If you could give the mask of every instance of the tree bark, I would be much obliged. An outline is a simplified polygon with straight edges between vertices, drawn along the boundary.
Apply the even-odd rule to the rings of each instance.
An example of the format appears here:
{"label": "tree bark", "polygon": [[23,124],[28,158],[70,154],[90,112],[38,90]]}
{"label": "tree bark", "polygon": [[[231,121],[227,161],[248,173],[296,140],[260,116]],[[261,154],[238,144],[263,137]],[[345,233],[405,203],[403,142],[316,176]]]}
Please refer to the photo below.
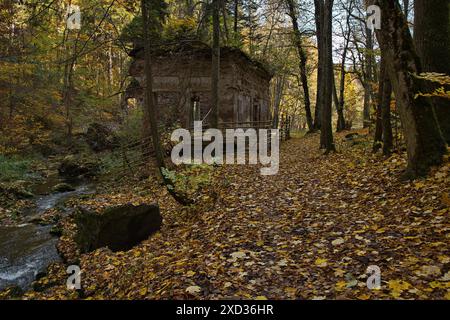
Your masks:
{"label": "tree bark", "polygon": [[318,50],[319,54],[318,54],[317,77],[316,103],[315,107],[314,124],[314,130],[320,130],[321,126],[321,113],[323,93],[323,87],[324,83],[323,78],[323,65],[322,58],[320,52],[324,51],[322,48],[322,44],[323,20],[323,5],[322,0],[314,0],[315,8],[315,14],[316,34]]}
{"label": "tree bark", "polygon": [[141,0],[141,7],[143,20],[144,50],[144,69],[145,77],[144,100],[145,112],[149,122],[153,146],[159,171],[168,191],[173,197],[177,201],[181,204],[186,205],[192,203],[192,200],[184,198],[178,194],[170,187],[174,183],[162,172],[165,168],[165,163],[157,125],[156,110],[156,104],[154,100],[153,89],[152,63],[151,50],[151,43],[150,30],[151,26],[156,24],[159,22],[152,21],[152,25],[150,22],[149,9],[151,0]]}
{"label": "tree bark", "polygon": [[325,154],[336,150],[333,142],[332,121],[332,101],[333,79],[332,41],[332,12],[334,0],[326,0],[322,2],[323,14],[322,52],[320,53],[323,63],[323,78],[324,82],[323,91],[322,119],[321,126],[321,147],[325,150]]}
{"label": "tree bark", "polygon": [[381,49],[386,59],[386,65],[399,108],[399,112],[405,136],[407,146],[408,162],[406,177],[412,178],[418,176],[427,175],[431,166],[441,164],[443,156],[446,152],[446,146],[439,129],[433,107],[428,100],[419,96],[416,100],[415,95],[424,88],[414,75],[421,72],[420,61],[414,50],[412,37],[398,1],[386,0],[374,0],[373,3],[381,8],[382,16],[382,29],[376,32]]}
{"label": "tree bark", "polygon": [[[338,117],[337,121],[337,125],[336,132],[340,132],[346,129],[345,119],[344,114],[344,106],[343,87],[340,88],[340,91],[341,97],[338,97],[336,82],[335,78],[333,73],[332,81],[333,79],[333,99],[336,109]],[[341,82],[341,86],[343,86],[342,84]]]}
{"label": "tree bark", "polygon": [[371,120],[371,96],[373,76],[373,34],[370,29],[366,28],[366,45],[364,57],[365,64],[364,91],[363,120],[363,124],[365,128],[369,127]]}
{"label": "tree bark", "polygon": [[[234,0],[234,15],[233,20],[234,18],[233,25],[234,40],[237,42],[238,38],[238,30],[239,12],[239,0]],[[236,42],[235,46],[237,44]]]}
{"label": "tree bark", "polygon": [[[429,72],[444,73],[450,76],[450,1],[446,0],[414,0],[415,15],[414,28],[414,40],[417,53],[420,58],[423,72]],[[450,109],[448,99],[436,97],[431,99],[434,106],[438,121],[444,138],[449,145],[450,143]],[[428,91],[434,91],[435,86],[430,84]]]}
{"label": "tree bark", "polygon": [[212,97],[212,119],[211,124],[213,128],[217,128],[219,120],[219,89],[220,57],[220,23],[219,16],[220,4],[220,0],[213,0],[212,16],[213,18],[213,37],[212,60],[212,85],[211,89]]}
{"label": "tree bark", "polygon": [[337,132],[340,132],[346,129],[346,124],[344,115],[345,97],[345,82],[346,72],[345,68],[346,56],[348,48],[348,41],[347,44],[344,48],[344,49],[340,70],[340,79],[339,94],[339,98],[337,106],[338,121],[337,124]]}
{"label": "tree bark", "polygon": [[378,97],[376,113],[376,125],[374,137],[373,152],[377,152],[382,146],[383,136],[383,107],[386,103],[390,104],[390,100],[391,92],[390,92],[385,95],[385,86],[387,90],[389,85],[390,87],[390,83],[387,83],[388,79],[385,63],[384,59],[382,57],[381,61],[380,74],[378,94]]}
{"label": "tree bark", "polygon": [[147,117],[147,121],[150,126],[150,131],[154,150],[158,167],[160,170],[165,167],[164,159],[158,129],[156,115],[156,110],[153,92],[152,60],[151,55],[151,45],[149,13],[149,0],[141,0],[141,6],[143,19],[144,49],[144,53],[145,57],[144,62],[144,70],[146,81],[145,80],[144,96],[145,116]]}
{"label": "tree bark", "polygon": [[283,75],[279,76],[275,79],[275,83],[274,104],[273,124],[273,128],[278,128],[279,124],[279,112],[281,101],[286,79],[284,74]]}
{"label": "tree bark", "polygon": [[392,87],[386,67],[383,57],[382,56],[381,67],[383,69],[380,73],[380,79],[383,78],[383,86],[382,96],[381,101],[382,101],[381,106],[382,130],[383,152],[384,155],[388,156],[391,154],[393,146],[393,136],[391,122],[391,103]]}
{"label": "tree bark", "polygon": [[313,120],[311,112],[311,107],[309,89],[307,73],[307,55],[302,45],[301,35],[298,24],[297,19],[295,12],[294,0],[286,0],[288,6],[290,19],[291,18],[294,35],[294,39],[297,50],[299,57],[300,62],[299,66],[301,83],[303,88],[305,111],[308,128],[310,132],[314,131],[314,127]]}
{"label": "tree bark", "polygon": [[228,25],[228,19],[227,12],[225,4],[222,0],[219,0],[219,4],[221,8],[222,14],[223,23],[224,31],[225,36],[223,40],[226,46],[229,43],[230,37]]}
{"label": "tree bark", "polygon": [[410,1],[408,0],[403,0],[404,12],[404,16],[405,14],[406,19],[408,19],[409,13],[409,5]]}

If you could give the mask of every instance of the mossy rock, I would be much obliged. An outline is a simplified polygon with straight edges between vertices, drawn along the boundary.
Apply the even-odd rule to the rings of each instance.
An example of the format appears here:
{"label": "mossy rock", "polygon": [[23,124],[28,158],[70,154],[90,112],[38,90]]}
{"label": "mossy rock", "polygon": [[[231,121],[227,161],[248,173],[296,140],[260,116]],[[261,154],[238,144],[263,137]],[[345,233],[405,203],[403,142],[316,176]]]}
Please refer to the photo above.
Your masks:
{"label": "mossy rock", "polygon": [[75,188],[71,185],[67,183],[60,183],[56,185],[52,188],[53,193],[54,192],[66,192],[75,191]]}
{"label": "mossy rock", "polygon": [[54,227],[53,225],[49,232],[51,235],[59,237],[62,236],[63,232],[62,228],[58,225],[54,225]]}
{"label": "mossy rock", "polygon": [[145,204],[135,206],[131,204],[126,204],[107,208],[101,213],[92,212],[83,208],[78,208],[74,216],[74,219],[77,226],[77,232],[75,239],[81,253],[89,252],[98,248],[107,247],[113,251],[123,251],[128,250],[142,241],[148,239],[149,236],[160,229],[162,224],[162,219],[158,206],[154,204],[149,205]]}
{"label": "mossy rock", "polygon": [[97,175],[100,171],[100,163],[96,160],[81,156],[67,155],[62,161],[58,169],[59,174],[63,177],[71,178],[88,177],[92,177]]}

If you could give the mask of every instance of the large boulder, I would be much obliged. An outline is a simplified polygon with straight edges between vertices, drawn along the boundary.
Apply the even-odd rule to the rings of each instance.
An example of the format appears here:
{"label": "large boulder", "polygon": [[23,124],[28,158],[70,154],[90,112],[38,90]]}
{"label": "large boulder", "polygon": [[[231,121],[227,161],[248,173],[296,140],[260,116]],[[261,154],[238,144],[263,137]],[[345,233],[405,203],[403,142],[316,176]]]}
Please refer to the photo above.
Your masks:
{"label": "large boulder", "polygon": [[92,150],[97,152],[107,150],[111,150],[118,146],[119,142],[118,138],[111,129],[104,125],[99,123],[92,123],[88,128],[85,137],[87,143],[91,148]]}
{"label": "large boulder", "polygon": [[60,176],[69,178],[88,177],[92,177],[98,174],[100,167],[99,163],[97,161],[73,155],[67,155],[62,161],[58,169]]}
{"label": "large boulder", "polygon": [[89,252],[98,248],[107,247],[113,251],[123,251],[128,250],[142,241],[161,228],[162,220],[158,206],[153,204],[151,205],[144,204],[136,206],[128,204],[107,208],[101,213],[93,212],[83,208],[79,208],[74,216],[74,220],[77,226],[77,232],[75,239],[81,253]]}

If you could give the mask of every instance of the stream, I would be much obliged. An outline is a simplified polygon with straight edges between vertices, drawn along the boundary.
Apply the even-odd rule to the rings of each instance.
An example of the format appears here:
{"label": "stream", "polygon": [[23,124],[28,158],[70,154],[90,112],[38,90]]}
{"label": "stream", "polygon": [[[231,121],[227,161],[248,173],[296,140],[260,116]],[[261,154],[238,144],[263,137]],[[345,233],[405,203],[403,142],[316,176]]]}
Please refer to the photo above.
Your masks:
{"label": "stream", "polygon": [[[53,236],[49,233],[53,225],[42,226],[31,223],[25,223],[17,226],[0,226],[0,290],[12,286],[16,286],[24,290],[30,289],[33,282],[39,274],[45,272],[49,264],[61,260],[56,249],[57,237]],[[47,210],[63,204],[66,200],[94,192],[94,186],[89,184],[83,183],[73,184],[76,190],[67,192],[53,193],[48,194],[53,186],[64,181],[57,176],[51,176],[44,183],[34,186],[33,191],[36,195],[35,200],[36,207],[25,214],[31,218],[35,218]]]}

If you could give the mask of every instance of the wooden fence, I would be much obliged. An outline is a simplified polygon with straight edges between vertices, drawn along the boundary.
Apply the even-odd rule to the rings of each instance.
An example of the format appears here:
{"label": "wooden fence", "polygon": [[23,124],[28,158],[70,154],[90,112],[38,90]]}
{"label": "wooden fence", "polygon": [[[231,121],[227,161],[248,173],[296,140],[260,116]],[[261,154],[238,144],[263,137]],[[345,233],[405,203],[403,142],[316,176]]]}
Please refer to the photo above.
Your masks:
{"label": "wooden fence", "polygon": [[[154,156],[154,151],[151,137],[144,137],[144,138],[129,140],[123,140],[118,148],[112,152],[112,156],[117,164],[116,167],[111,168],[110,174],[117,176],[119,178],[126,176],[128,174],[134,174],[139,172],[140,168],[144,167],[147,162]],[[269,129],[273,128],[273,123],[271,119],[266,121],[256,121],[234,122],[225,122],[219,123],[218,130],[234,129],[239,128],[246,129],[250,128],[259,129]],[[284,141],[290,139],[291,120],[291,116],[282,116],[279,123],[280,135],[280,140]],[[201,128],[204,131],[211,127],[207,123]],[[170,151],[166,150],[166,155],[170,154]],[[193,130],[192,126],[189,130]]]}

